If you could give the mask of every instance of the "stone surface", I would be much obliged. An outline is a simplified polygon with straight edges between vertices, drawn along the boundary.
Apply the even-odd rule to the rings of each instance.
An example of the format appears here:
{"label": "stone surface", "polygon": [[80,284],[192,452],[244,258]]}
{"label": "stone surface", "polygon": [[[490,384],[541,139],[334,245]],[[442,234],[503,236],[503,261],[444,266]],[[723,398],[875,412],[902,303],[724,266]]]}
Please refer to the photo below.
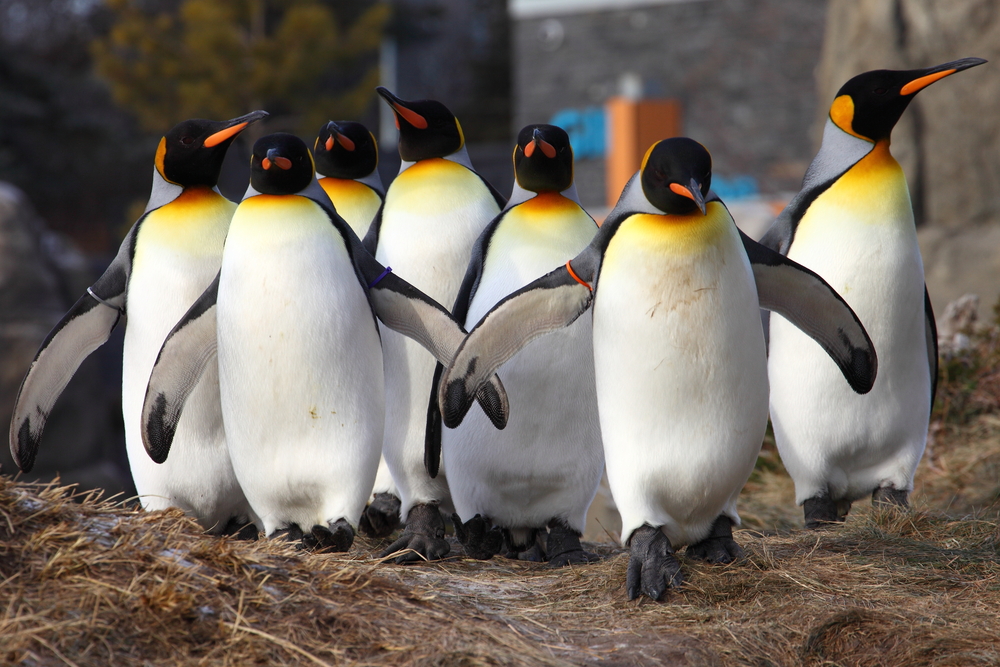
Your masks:
{"label": "stone surface", "polygon": [[[81,255],[47,230],[20,190],[0,182],[0,422],[6,435],[19,386],[36,352],[50,330],[91,281],[93,277]],[[34,469],[24,477],[30,480],[49,480],[60,474],[63,483],[79,483],[82,488],[103,488],[113,492],[134,492],[125,459],[120,407],[121,334],[83,364],[56,405],[48,421]],[[0,447],[0,471],[12,475],[18,472],[7,447]]]}

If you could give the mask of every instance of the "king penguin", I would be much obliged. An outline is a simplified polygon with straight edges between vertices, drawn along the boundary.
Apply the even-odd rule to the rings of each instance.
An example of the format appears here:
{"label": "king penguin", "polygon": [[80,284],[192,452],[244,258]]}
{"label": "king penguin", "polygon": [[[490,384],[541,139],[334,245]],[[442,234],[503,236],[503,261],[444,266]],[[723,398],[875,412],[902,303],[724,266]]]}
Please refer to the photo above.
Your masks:
{"label": "king penguin", "polygon": [[711,159],[705,147],[689,138],[673,138],[654,143],[591,243],[575,258],[502,300],[472,330],[441,379],[438,396],[445,425],[460,423],[478,388],[491,372],[535,337],[570,325],[591,307],[597,403],[609,483],[623,520],[622,535],[631,549],[625,589],[632,600],[643,593],[656,600],[683,580],[674,549],[687,543],[687,557],[718,563],[732,561],[742,553],[731,532],[739,522],[736,500],[754,466],[766,428],[768,384],[764,338],[759,313],[761,307],[780,311],[815,336],[836,362],[855,391],[868,391],[876,373],[876,356],[864,328],[844,301],[817,275],[752,241],[738,230],[724,204],[710,191]]}
{"label": "king penguin", "polygon": [[[379,262],[390,267],[438,302],[450,304],[457,298],[475,241],[507,202],[471,166],[460,122],[442,103],[433,100],[403,101],[381,86],[377,91],[393,110],[399,131],[400,172],[388,188],[383,206],[363,241]],[[405,518],[406,527],[402,536],[385,550],[384,555],[409,550],[397,559],[397,563],[441,558],[450,551],[439,506],[451,504],[445,470],[432,479],[423,464],[429,404],[436,364],[413,343],[390,331],[384,331],[383,342],[386,379],[386,426],[383,453],[399,495],[398,515]],[[394,517],[379,516],[398,510],[383,488],[375,488],[376,498],[384,501],[372,504],[366,513],[371,525],[391,525]]]}
{"label": "king penguin", "polygon": [[770,411],[776,443],[784,465],[795,482],[797,504],[802,505],[807,529],[843,520],[853,501],[870,494],[876,504],[907,505],[916,467],[924,451],[937,374],[937,337],[933,311],[926,287],[910,199],[904,173],[889,151],[891,130],[917,92],[937,80],[986,62],[975,57],[924,69],[904,71],[877,70],[858,75],[842,86],[831,106],[820,150],[804,176],[803,187],[761,240],[763,244],[814,270],[840,292],[865,324],[879,353],[880,375],[871,393],[860,396],[846,389],[822,351],[781,317],[772,318],[769,343]]}
{"label": "king penguin", "polygon": [[[253,148],[250,185],[232,220],[218,276],[167,336],[149,379],[142,416],[144,442],[153,460],[168,459],[177,422],[187,411],[191,383],[217,358],[223,421],[233,468],[264,531],[270,537],[281,534],[321,551],[346,551],[352,544],[358,521],[372,487],[381,449],[384,418],[383,367],[376,316],[386,325],[416,338],[442,363],[448,363],[465,332],[444,309],[374,260],[332,205],[315,178],[313,157],[304,143],[292,135],[279,133],[259,139]],[[506,409],[506,399],[497,388],[493,405]]]}
{"label": "king penguin", "polygon": [[[442,433],[442,451],[456,514],[454,524],[468,556],[486,559],[499,551],[504,536],[507,553],[559,565],[588,561],[592,556],[583,551],[579,539],[585,527],[587,510],[594,497],[605,465],[597,415],[590,318],[579,318],[575,323],[517,354],[499,370],[512,401],[513,418],[503,430],[497,430],[479,410],[469,415],[458,428]],[[573,184],[573,154],[567,132],[553,125],[529,125],[520,131],[513,154],[515,185],[507,206],[478,239],[453,314],[470,328],[499,300],[582,252],[599,228],[579,204]]]}
{"label": "king penguin", "polygon": [[158,466],[145,454],[140,433],[140,414],[147,380],[163,338],[218,273],[224,242],[235,206],[222,196],[216,186],[227,149],[244,128],[268,115],[262,110],[227,121],[189,120],[176,125],[160,141],[155,154],[152,191],[143,216],[132,226],[111,265],[59,322],[41,346],[20,388],[10,432],[11,450],[21,470],[30,471],[47,417],[54,403],[84,358],[107,340],[120,317],[128,315],[124,341],[122,399],[127,452],[134,481],[143,507],[150,510],[178,507],[197,519],[204,528],[214,533],[233,532],[250,520],[249,508],[232,469],[226,447],[220,412],[217,375],[213,368],[192,391],[196,405],[177,426],[177,450],[170,462]]}
{"label": "king penguin", "polygon": [[365,236],[371,223],[381,206],[386,191],[377,170],[378,158],[377,143],[373,135],[363,124],[349,121],[329,121],[320,130],[314,145],[314,156],[319,183],[330,198],[337,212],[361,239]]}

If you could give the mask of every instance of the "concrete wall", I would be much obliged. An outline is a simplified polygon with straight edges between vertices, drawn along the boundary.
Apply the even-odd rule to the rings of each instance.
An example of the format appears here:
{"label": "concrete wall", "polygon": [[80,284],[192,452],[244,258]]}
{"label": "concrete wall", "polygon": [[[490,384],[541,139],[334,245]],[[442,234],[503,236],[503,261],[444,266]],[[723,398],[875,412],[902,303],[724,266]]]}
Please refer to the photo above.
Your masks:
{"label": "concrete wall", "polygon": [[[632,6],[625,9],[521,17],[515,15],[512,27],[513,107],[514,130],[530,122],[548,122],[558,110],[602,105],[608,97],[619,94],[624,77],[626,89],[638,84],[644,97],[677,97],[684,108],[684,133],[705,144],[713,155],[716,173],[722,176],[753,175],[763,192],[796,191],[814,150],[810,132],[817,106],[814,69],[820,57],[826,3],[798,0],[696,0]],[[602,159],[581,160],[577,169],[578,187],[585,204],[604,203]]]}

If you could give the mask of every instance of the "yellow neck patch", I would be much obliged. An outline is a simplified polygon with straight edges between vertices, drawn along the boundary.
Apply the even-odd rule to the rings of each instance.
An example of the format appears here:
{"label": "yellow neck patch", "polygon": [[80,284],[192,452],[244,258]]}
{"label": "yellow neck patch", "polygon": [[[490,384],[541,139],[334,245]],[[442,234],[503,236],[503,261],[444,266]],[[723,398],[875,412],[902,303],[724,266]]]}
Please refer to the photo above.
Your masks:
{"label": "yellow neck patch", "polygon": [[166,143],[166,138],[162,137],[157,149],[154,160],[154,165],[157,171],[163,179],[172,184],[181,185],[169,179],[165,174],[164,161],[167,148]]}
{"label": "yellow neck patch", "polygon": [[854,131],[852,127],[855,109],[853,99],[848,95],[841,95],[835,99],[830,109],[829,115],[832,122],[838,127],[849,134],[856,137],[868,141],[872,139],[863,136]]}

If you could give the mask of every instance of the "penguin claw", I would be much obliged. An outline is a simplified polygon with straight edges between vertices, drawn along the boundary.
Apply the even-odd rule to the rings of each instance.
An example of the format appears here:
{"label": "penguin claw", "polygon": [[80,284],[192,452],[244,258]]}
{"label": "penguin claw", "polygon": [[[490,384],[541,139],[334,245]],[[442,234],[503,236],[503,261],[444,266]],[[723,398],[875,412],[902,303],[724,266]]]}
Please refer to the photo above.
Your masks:
{"label": "penguin claw", "polygon": [[804,514],[805,529],[812,530],[828,527],[833,524],[845,521],[851,505],[850,501],[843,500],[833,501],[828,495],[824,494],[805,500],[802,505]]}
{"label": "penguin claw", "polygon": [[463,523],[458,514],[453,514],[452,519],[454,524],[457,537],[468,557],[480,560],[489,560],[503,549],[503,535],[500,528],[491,524],[488,520],[477,514],[467,522]]}
{"label": "penguin claw", "polygon": [[380,558],[388,558],[395,554],[400,554],[393,560],[397,564],[404,564],[441,559],[450,552],[450,544],[444,538],[444,521],[436,505],[421,504],[413,507],[408,514],[406,526],[402,535],[387,548],[380,553]]}
{"label": "penguin claw", "polygon": [[326,526],[320,525],[313,525],[310,534],[303,535],[302,542],[304,547],[317,553],[348,552],[354,540],[354,530],[346,520],[342,518]]}
{"label": "penguin claw", "polygon": [[580,534],[575,531],[557,518],[549,523],[549,531],[546,542],[546,551],[548,555],[548,563],[551,568],[562,567],[572,564],[582,564],[599,561],[600,557],[595,554],[584,551],[580,542]]}
{"label": "penguin claw", "polygon": [[714,523],[708,536],[699,542],[688,546],[685,552],[687,557],[713,564],[722,564],[729,563],[743,558],[745,554],[743,550],[733,538],[732,533],[732,520],[728,517],[723,515],[718,517]]}
{"label": "penguin claw", "polygon": [[633,532],[629,540],[630,548],[630,557],[626,579],[626,589],[629,599],[633,600],[644,594],[654,600],[660,600],[668,588],[676,588],[682,585],[683,577],[679,563],[674,556],[674,552],[668,538],[659,529],[644,525]]}
{"label": "penguin claw", "polygon": [[400,523],[399,509],[401,504],[399,498],[390,493],[376,493],[372,502],[365,509],[359,522],[359,531],[364,535],[374,538],[386,538],[399,527]]}

